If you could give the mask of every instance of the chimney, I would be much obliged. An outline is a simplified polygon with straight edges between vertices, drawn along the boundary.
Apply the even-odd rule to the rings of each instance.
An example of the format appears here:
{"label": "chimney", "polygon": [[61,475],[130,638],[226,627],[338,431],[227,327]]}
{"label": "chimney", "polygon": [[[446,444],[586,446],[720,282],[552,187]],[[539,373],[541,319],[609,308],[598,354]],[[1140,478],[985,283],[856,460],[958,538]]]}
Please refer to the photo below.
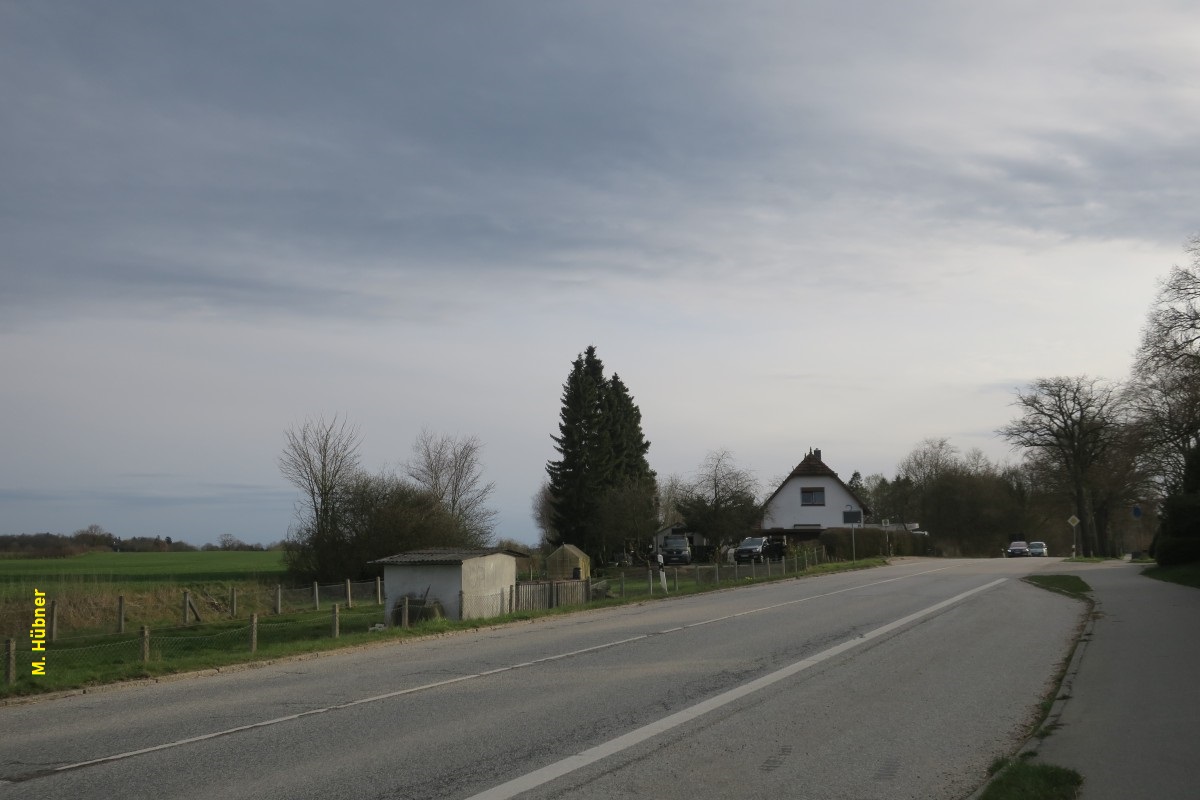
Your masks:
{"label": "chimney", "polygon": [[821,451],[819,448],[813,450],[813,455],[815,456],[816,460],[820,461],[821,459]]}

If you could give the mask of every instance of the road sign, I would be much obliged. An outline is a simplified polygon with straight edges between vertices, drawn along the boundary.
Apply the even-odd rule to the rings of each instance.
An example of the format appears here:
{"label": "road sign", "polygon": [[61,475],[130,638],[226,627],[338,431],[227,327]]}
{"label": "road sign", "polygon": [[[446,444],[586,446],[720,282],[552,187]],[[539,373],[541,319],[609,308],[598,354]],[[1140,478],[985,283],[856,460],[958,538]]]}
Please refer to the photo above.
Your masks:
{"label": "road sign", "polygon": [[1073,528],[1077,526],[1081,521],[1073,514],[1067,521]]}

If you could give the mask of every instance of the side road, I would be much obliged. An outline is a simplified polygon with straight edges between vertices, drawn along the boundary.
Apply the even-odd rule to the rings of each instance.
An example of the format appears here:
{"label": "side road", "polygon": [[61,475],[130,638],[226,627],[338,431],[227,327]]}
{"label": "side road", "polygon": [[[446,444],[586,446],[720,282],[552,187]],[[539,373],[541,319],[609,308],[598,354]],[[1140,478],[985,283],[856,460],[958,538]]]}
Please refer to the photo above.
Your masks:
{"label": "side road", "polygon": [[1074,769],[1085,778],[1080,797],[1084,800],[1128,800],[1132,798],[1196,798],[1196,743],[1200,738],[1200,684],[1195,677],[1200,655],[1200,590],[1142,577],[1142,566],[1108,561],[1102,564],[1062,564],[1063,572],[1077,574],[1092,587],[1097,616],[1077,650],[1064,681],[1060,697],[1046,723],[1055,729],[1045,740],[1032,742],[1027,749],[1036,750],[1035,761]]}

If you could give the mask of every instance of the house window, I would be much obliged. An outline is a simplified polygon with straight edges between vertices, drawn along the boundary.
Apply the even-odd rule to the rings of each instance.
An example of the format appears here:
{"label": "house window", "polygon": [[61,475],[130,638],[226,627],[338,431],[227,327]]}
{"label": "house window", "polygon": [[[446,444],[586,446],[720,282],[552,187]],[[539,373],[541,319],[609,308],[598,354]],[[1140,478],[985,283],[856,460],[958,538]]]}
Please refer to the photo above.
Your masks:
{"label": "house window", "polygon": [[825,506],[825,493],[824,488],[801,488],[801,502],[802,506]]}

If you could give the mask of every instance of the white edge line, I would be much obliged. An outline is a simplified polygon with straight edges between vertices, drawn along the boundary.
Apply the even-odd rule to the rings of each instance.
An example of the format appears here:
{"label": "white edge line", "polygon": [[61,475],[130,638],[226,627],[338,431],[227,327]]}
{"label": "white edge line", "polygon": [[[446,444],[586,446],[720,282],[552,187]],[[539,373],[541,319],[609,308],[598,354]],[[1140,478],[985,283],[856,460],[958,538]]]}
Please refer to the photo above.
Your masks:
{"label": "white edge line", "polygon": [[1007,581],[1001,578],[957,595],[806,658],[599,745],[472,796],[467,800],[506,800],[639,744],[649,739],[796,674],[917,620]]}

